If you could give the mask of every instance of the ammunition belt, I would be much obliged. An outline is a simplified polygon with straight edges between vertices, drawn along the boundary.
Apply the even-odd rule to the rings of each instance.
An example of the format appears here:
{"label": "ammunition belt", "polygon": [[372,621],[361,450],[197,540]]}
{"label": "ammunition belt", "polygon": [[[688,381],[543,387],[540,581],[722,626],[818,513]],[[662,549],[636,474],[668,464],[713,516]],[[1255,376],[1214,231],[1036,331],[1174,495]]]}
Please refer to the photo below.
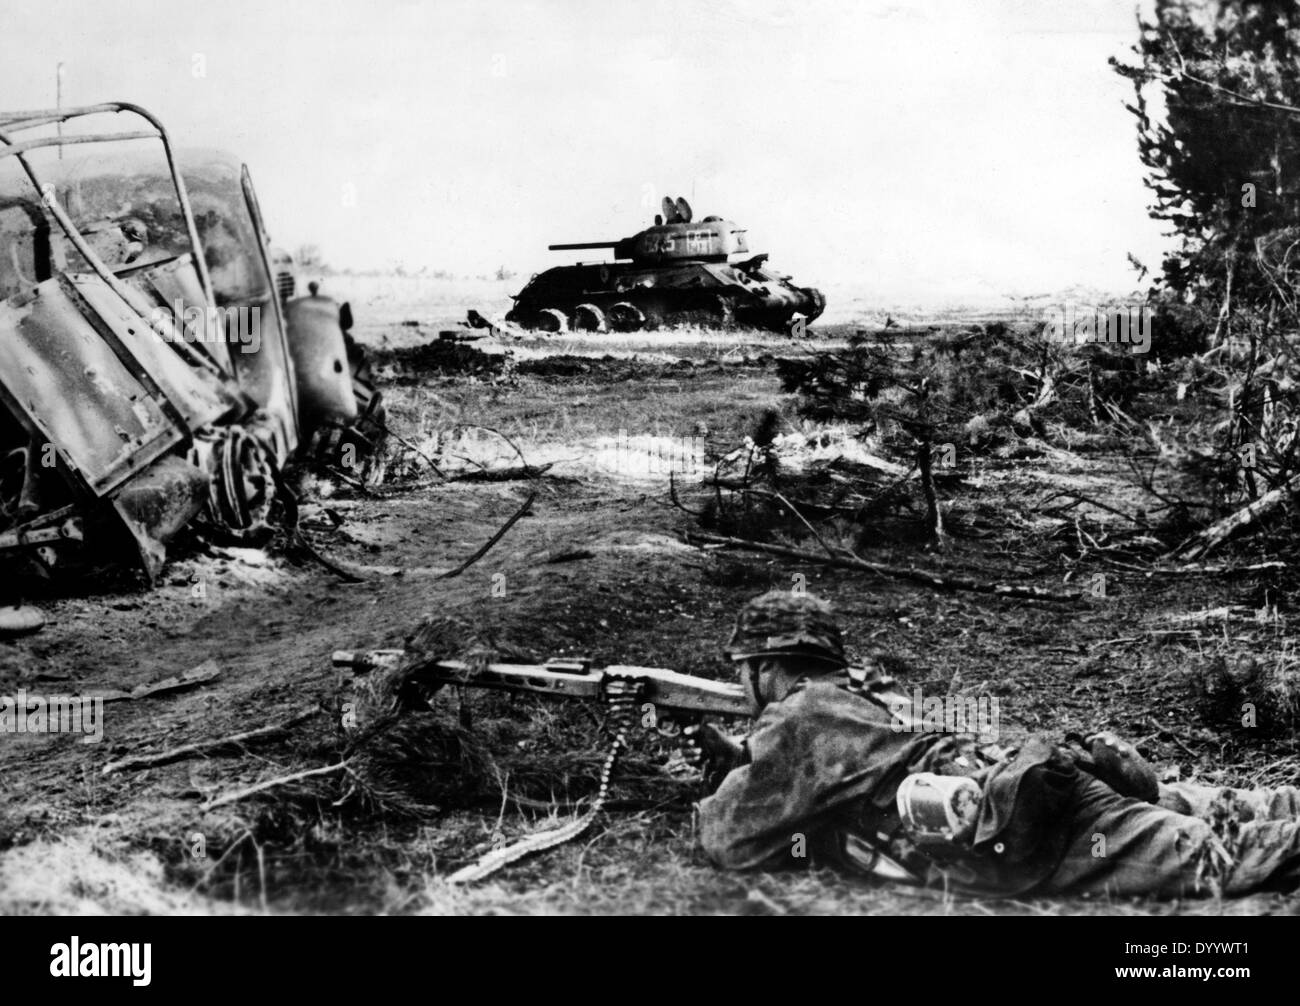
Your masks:
{"label": "ammunition belt", "polygon": [[628,733],[635,724],[644,684],[635,678],[610,676],[606,679],[604,698],[607,710],[606,728],[613,736],[600,773],[597,794],[588,812],[560,827],[532,835],[515,843],[487,853],[476,862],[453,873],[447,880],[452,884],[462,884],[478,881],[525,857],[563,845],[579,837],[591,827],[602,813],[608,797],[610,781],[622,752],[626,749]]}

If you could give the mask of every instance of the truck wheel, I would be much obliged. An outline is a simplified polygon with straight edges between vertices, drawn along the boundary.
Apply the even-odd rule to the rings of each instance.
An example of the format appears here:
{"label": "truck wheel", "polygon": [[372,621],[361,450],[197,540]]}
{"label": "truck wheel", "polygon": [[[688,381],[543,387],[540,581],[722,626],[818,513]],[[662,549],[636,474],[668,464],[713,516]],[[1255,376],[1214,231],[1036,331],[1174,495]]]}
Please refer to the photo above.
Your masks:
{"label": "truck wheel", "polygon": [[574,330],[597,332],[602,332],[606,330],[606,319],[605,314],[598,306],[588,303],[578,305],[574,310],[573,324]]}
{"label": "truck wheel", "polygon": [[568,318],[562,310],[555,308],[548,308],[539,310],[534,328],[550,333],[563,333],[569,330]]}
{"label": "truck wheel", "polygon": [[609,325],[614,331],[623,332],[632,332],[641,330],[646,324],[646,316],[639,308],[628,302],[619,302],[610,307],[608,314]]}

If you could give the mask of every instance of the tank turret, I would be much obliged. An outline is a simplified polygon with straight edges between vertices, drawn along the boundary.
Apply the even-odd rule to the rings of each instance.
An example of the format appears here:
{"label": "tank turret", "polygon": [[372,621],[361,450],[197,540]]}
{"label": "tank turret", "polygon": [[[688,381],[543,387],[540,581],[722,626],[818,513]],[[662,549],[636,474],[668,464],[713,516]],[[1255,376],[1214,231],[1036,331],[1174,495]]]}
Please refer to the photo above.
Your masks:
{"label": "tank turret", "polygon": [[716,215],[696,222],[686,200],[666,197],[652,227],[620,240],[551,244],[551,251],[612,250],[614,262],[582,263],[550,269],[534,277],[518,295],[508,319],[524,326],[548,331],[613,329],[625,331],[681,324],[721,327],[742,326],[787,329],[801,320],[807,324],[820,315],[826,302],[817,289],[793,287],[788,278],[765,267],[767,255],[750,252],[744,229]]}
{"label": "tank turret", "polygon": [[664,207],[669,216],[657,216],[654,225],[630,237],[612,241],[554,244],[547,246],[551,251],[613,249],[614,259],[646,264],[658,264],[670,261],[728,261],[733,256],[747,256],[749,252],[744,230],[718,216],[711,216],[693,223],[691,209],[684,199],[673,200],[665,198]]}

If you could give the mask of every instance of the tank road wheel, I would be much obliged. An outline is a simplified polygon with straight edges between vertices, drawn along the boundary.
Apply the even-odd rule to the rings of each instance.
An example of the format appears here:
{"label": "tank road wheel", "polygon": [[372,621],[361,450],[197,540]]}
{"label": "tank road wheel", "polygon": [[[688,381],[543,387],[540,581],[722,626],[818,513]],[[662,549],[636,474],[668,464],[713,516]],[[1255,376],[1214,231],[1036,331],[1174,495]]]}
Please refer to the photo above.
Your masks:
{"label": "tank road wheel", "polygon": [[588,303],[577,305],[573,313],[573,326],[575,330],[597,332],[602,332],[606,330],[606,319],[605,314],[598,306]]}
{"label": "tank road wheel", "polygon": [[610,328],[618,332],[631,332],[638,331],[644,328],[646,324],[646,316],[639,308],[628,302],[618,302],[610,307],[608,314],[608,320]]}
{"label": "tank road wheel", "polygon": [[554,334],[564,333],[569,330],[568,318],[564,312],[557,308],[546,308],[538,311],[535,322],[534,327],[542,331]]}
{"label": "tank road wheel", "polygon": [[717,327],[727,329],[735,327],[735,305],[731,299],[720,294],[714,297],[713,312]]}

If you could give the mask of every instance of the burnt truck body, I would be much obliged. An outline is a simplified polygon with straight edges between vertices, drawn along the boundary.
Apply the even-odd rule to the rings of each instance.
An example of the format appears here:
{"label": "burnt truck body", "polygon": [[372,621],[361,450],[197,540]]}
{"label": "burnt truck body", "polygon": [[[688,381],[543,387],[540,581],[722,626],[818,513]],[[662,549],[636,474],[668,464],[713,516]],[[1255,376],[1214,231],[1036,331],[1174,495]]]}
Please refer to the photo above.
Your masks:
{"label": "burnt truck body", "polygon": [[551,251],[613,249],[614,263],[583,263],[552,268],[534,276],[520,293],[506,319],[524,327],[546,330],[632,331],[684,324],[727,328],[735,325],[787,330],[797,321],[811,322],[824,311],[825,299],[818,289],[798,287],[765,264],[769,255],[750,252],[744,229],[715,215],[696,222],[685,199],[663,199],[664,215],[656,217],[655,225],[622,240],[549,245]]}
{"label": "burnt truck body", "polygon": [[[224,153],[175,151],[162,124],[138,105],[113,103],[47,112],[0,113],[0,556],[7,566],[49,570],[115,562],[134,564],[152,579],[163,564],[167,540],[196,518],[241,541],[264,540],[287,462],[312,451],[335,461],[342,450],[348,462],[375,449],[383,405],[350,356],[338,306],[323,296],[281,300],[262,217],[246,165]],[[65,133],[65,126],[123,114],[145,123],[141,130]]]}

